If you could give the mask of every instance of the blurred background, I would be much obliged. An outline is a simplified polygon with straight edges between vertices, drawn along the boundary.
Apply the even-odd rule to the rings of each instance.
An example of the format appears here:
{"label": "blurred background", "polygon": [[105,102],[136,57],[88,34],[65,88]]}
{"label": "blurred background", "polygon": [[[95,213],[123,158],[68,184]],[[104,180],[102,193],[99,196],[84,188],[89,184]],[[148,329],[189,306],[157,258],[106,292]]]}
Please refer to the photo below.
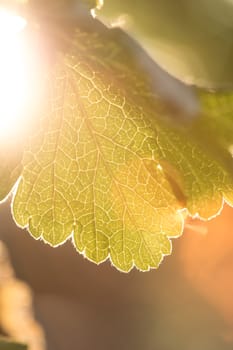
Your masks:
{"label": "blurred background", "polygon": [[33,291],[36,317],[45,331],[48,350],[70,350],[74,349],[91,350],[119,349],[128,350],[229,350],[233,348],[233,305],[232,301],[233,289],[233,234],[232,230],[233,218],[233,209],[226,205],[221,215],[207,223],[201,223],[197,220],[188,223],[183,236],[173,242],[173,254],[165,259],[159,269],[144,273],[134,270],[125,275],[111,266],[109,262],[96,266],[77,254],[70,242],[55,249],[30,237],[28,233],[16,227],[10,212],[10,203],[7,202],[0,206],[0,239],[7,245],[17,277],[29,284]]}
{"label": "blurred background", "polygon": [[120,26],[137,40],[155,61],[171,74],[188,83],[211,88],[228,88],[233,86],[233,0],[194,0],[126,0],[122,1],[112,0],[104,0],[104,7],[99,11],[97,11],[97,17],[104,21],[107,25],[116,27]]}

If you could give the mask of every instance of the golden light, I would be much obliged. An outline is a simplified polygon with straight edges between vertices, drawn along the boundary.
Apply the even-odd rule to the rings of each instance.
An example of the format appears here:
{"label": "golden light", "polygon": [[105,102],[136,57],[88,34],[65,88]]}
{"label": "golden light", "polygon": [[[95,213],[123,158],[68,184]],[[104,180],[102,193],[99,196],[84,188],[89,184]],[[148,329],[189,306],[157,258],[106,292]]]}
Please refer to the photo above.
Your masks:
{"label": "golden light", "polygon": [[21,17],[0,8],[0,141],[9,137],[13,137],[17,134],[18,130],[22,128],[23,119],[30,99],[30,68],[28,64],[28,50],[26,47],[23,32],[27,25],[26,20]]}

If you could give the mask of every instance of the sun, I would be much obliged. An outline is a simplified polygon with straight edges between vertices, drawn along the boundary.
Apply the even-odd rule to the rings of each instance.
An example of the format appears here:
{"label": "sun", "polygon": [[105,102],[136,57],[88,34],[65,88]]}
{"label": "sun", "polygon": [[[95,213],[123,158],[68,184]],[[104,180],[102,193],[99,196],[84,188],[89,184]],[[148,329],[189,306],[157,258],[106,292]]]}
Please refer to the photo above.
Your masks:
{"label": "sun", "polygon": [[28,50],[26,47],[23,33],[27,25],[27,21],[23,18],[0,8],[0,140],[13,136],[19,128],[22,128],[23,119],[27,106],[30,93],[30,70],[28,64]]}

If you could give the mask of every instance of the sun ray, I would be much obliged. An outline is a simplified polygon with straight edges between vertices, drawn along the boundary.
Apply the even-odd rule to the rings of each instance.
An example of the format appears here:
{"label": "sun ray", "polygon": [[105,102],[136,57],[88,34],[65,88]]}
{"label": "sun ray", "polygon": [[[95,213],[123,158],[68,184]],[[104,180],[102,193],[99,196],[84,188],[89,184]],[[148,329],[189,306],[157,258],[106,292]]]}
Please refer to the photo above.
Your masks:
{"label": "sun ray", "polygon": [[15,133],[22,124],[22,120],[28,100],[30,89],[30,70],[27,65],[28,61],[25,57],[29,54],[26,49],[22,34],[27,24],[25,19],[3,9],[0,9],[0,138],[1,140],[15,134]]}

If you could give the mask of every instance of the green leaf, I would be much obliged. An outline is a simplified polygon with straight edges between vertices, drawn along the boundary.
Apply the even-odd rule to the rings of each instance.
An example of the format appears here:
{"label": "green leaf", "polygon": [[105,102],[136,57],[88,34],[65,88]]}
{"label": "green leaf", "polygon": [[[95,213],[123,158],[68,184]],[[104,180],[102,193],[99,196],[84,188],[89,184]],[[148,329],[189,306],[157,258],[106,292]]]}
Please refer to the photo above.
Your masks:
{"label": "green leaf", "polygon": [[11,341],[5,338],[1,337],[0,340],[0,350],[27,350],[27,346],[26,345]]}
{"label": "green leaf", "polygon": [[22,158],[22,154],[18,154],[15,158],[9,158],[9,155],[4,153],[0,155],[0,163],[1,161],[0,170],[0,201],[5,199],[5,198],[9,193],[13,187],[19,176],[21,172],[21,165],[20,163]]}
{"label": "green leaf", "polygon": [[73,15],[75,15],[75,12],[79,12],[79,11],[82,6],[85,8],[92,9],[96,8],[100,9],[101,7],[102,1],[100,0],[51,0],[48,2],[44,0],[27,0],[29,1],[26,3],[26,7],[28,3],[36,15],[37,16],[43,14],[49,14],[50,19],[51,19],[53,15],[62,17],[63,16],[71,15],[72,10],[74,12]]}
{"label": "green leaf", "polygon": [[211,87],[221,87],[232,86],[233,78],[233,68],[232,64],[233,54],[233,6],[230,1],[212,0],[128,0],[121,1],[116,0],[105,0],[101,11],[97,11],[97,16],[106,23],[116,26],[121,26],[130,34],[136,38],[153,59],[175,76],[189,83],[193,83],[200,86]]}
{"label": "green leaf", "polygon": [[[128,271],[134,266],[141,270],[158,267],[164,255],[170,254],[171,248],[170,238],[182,234],[184,215],[179,209],[187,208],[190,214],[208,218],[217,214],[222,207],[223,198],[233,205],[233,182],[224,161],[215,157],[215,148],[209,151],[199,142],[189,129],[176,128],[173,124],[163,121],[174,113],[160,97],[156,96],[133,52],[125,42],[125,38],[116,31],[110,31],[96,24],[94,33],[87,24],[86,29],[77,30],[74,44],[67,55],[61,55],[48,80],[49,98],[43,107],[44,111],[40,129],[32,138],[23,160],[23,170],[13,205],[13,214],[18,225],[28,228],[31,234],[37,239],[41,238],[54,247],[71,238],[77,250],[96,263],[101,263],[109,257],[114,266],[123,271]],[[208,95],[203,93],[203,105],[208,104]],[[196,128],[201,131],[204,121]],[[216,117],[212,110],[211,118]],[[224,154],[225,149],[219,146]],[[200,119],[205,121],[206,115]]]}
{"label": "green leaf", "polygon": [[[0,139],[0,201],[3,201],[10,192],[15,184],[22,171],[22,161],[25,145],[27,142],[29,135],[35,131],[35,125],[32,126],[33,123],[29,122],[25,117],[25,124],[22,129],[19,126],[19,133],[15,133],[13,128],[12,134],[10,131],[6,133],[7,137],[1,135],[2,139]],[[36,118],[34,120],[36,123]]]}

